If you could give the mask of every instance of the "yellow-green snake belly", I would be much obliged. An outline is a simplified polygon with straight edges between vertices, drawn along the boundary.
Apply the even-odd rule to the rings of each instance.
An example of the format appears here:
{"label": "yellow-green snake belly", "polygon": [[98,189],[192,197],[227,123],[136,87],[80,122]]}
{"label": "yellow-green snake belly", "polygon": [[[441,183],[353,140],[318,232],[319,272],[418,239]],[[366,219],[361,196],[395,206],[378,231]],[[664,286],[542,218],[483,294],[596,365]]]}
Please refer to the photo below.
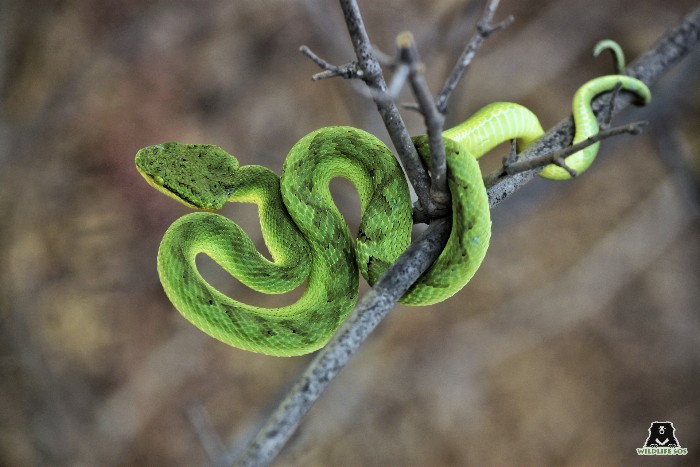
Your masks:
{"label": "yellow-green snake belly", "polygon": [[[182,216],[167,229],[158,252],[158,271],[166,294],[182,315],[207,334],[235,347],[270,355],[287,356],[300,355],[319,349],[328,341],[354,307],[358,292],[358,271],[372,285],[409,245],[412,225],[412,208],[405,176],[392,153],[379,139],[364,131],[349,127],[328,127],[311,132],[294,145],[286,159],[280,177],[262,166],[239,166],[237,160],[216,146],[166,143],[141,149],[136,156],[136,167],[151,185],[189,206],[207,210],[217,210],[226,202],[257,203],[263,236],[273,261],[258,253],[246,233],[228,218],[207,211]],[[544,133],[535,115],[520,104],[496,103],[484,107],[465,122],[444,132],[452,215],[452,229],[446,246],[436,261],[400,300],[409,305],[430,305],[444,300],[459,291],[475,273],[484,258],[489,243],[491,228],[488,200],[477,159],[500,143],[516,138],[521,151]],[[200,275],[194,260],[198,254],[205,253],[245,285],[264,293],[285,293],[308,281],[302,297],[291,305],[270,309],[244,304],[216,290]],[[646,102],[651,98],[647,86],[635,79],[620,74],[596,78],[579,88],[573,102],[577,143],[598,132],[598,125],[589,105],[596,94],[612,89],[618,82]],[[329,192],[329,180],[341,176],[351,181],[359,193],[363,218],[354,241]],[[597,143],[567,158],[566,163],[580,174],[589,167],[597,152]],[[540,172],[545,178],[564,179],[571,177],[563,168],[552,165]],[[414,142],[427,167],[430,162],[427,137],[414,137]]]}

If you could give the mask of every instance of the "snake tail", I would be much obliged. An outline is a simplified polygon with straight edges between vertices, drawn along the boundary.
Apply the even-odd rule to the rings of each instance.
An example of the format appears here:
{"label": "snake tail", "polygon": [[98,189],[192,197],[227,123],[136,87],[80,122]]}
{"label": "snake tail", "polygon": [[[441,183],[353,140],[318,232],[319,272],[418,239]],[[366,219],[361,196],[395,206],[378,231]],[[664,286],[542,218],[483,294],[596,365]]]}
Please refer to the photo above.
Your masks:
{"label": "snake tail", "polygon": [[598,57],[603,50],[610,50],[613,56],[616,72],[618,74],[624,74],[625,64],[625,60],[624,53],[621,47],[618,43],[613,40],[607,39],[599,41],[594,47],[593,56]]}
{"label": "snake tail", "polygon": [[[651,98],[651,93],[648,87],[638,79],[623,75],[608,75],[596,78],[586,83],[577,90],[573,98],[572,107],[575,126],[575,133],[572,144],[576,144],[583,141],[599,132],[599,125],[591,106],[591,101],[598,95],[604,92],[610,91],[620,82],[622,89],[632,92],[638,96],[638,103],[643,105],[649,102]],[[568,166],[580,174],[589,168],[597,154],[600,143],[597,142],[567,157],[565,161]],[[539,175],[545,178],[555,180],[569,180],[571,176],[568,171],[554,164],[546,165]]]}

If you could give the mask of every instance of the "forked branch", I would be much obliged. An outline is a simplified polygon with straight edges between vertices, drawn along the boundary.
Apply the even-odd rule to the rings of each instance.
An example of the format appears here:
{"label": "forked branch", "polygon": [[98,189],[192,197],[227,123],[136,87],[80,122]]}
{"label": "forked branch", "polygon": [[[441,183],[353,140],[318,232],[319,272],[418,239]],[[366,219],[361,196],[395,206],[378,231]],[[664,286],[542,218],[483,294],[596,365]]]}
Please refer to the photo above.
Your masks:
{"label": "forked branch", "polygon": [[514,20],[514,16],[508,16],[506,19],[495,25],[491,24],[500,0],[488,2],[482,15],[477,24],[476,32],[467,44],[459,59],[453,68],[437,98],[436,103],[438,110],[444,115],[447,111],[447,103],[451,94],[454,90],[476,55],[484,40],[493,34],[509,26]]}
{"label": "forked branch", "polygon": [[442,136],[445,118],[443,114],[439,112],[429,88],[423,72],[424,66],[421,62],[412,34],[405,32],[398,35],[397,42],[399,53],[399,61],[406,66],[409,71],[409,82],[418,103],[418,110],[424,117],[429,143],[431,159],[430,171],[431,175],[431,182],[429,195],[428,218],[443,217],[448,212],[450,200],[449,190],[447,185],[445,149]]}
{"label": "forked branch", "polygon": [[[239,458],[235,465],[267,465],[275,458],[301,421],[304,415],[334,377],[349,360],[372,330],[390,311],[398,299],[433,261],[441,251],[449,233],[450,221],[445,218],[433,221],[420,240],[414,243],[389,269],[374,287],[360,301],[348,320],[327,346],[320,350]],[[643,55],[627,68],[627,74],[636,77],[650,86],[689,53],[697,45],[700,28],[700,7],[687,16],[680,25],[666,34]],[[356,2],[352,0],[341,0],[341,5],[356,53],[358,68],[364,74],[360,77],[377,93],[387,93],[387,87],[368,38]],[[558,124],[520,156],[525,160],[567,149],[574,133],[573,119],[568,118]],[[415,151],[394,103],[389,103],[378,97],[375,101],[402,161],[407,154]],[[503,173],[493,178],[493,183],[488,189],[490,206],[494,207],[534,177],[537,168],[513,175]],[[408,173],[409,179],[426,200],[429,189],[427,174]],[[631,97],[625,92],[614,98],[614,113],[619,112],[630,103]],[[598,113],[608,105],[606,97],[594,101],[592,108]],[[490,1],[486,11],[493,15],[497,1]],[[445,86],[445,103],[455,84]],[[481,33],[499,29],[510,19],[498,26],[485,28]],[[466,58],[472,51],[469,45],[463,54]]]}
{"label": "forked branch", "polygon": [[591,145],[608,138],[622,134],[630,134],[634,135],[639,134],[648,123],[644,121],[631,123],[627,125],[604,129],[583,141],[551,153],[526,159],[509,161],[504,164],[503,170],[505,174],[512,175],[544,167],[550,164],[554,164],[565,169],[573,177],[578,175],[576,171],[565,164],[565,159],[569,156]]}

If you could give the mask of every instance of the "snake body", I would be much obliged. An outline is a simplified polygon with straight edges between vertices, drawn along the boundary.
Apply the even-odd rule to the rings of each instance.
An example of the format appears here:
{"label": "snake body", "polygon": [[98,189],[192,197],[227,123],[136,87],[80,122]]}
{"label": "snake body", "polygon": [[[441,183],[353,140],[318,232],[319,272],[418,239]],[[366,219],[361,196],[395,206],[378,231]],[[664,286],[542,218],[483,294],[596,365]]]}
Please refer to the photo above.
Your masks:
{"label": "snake body", "polygon": [[[269,355],[288,356],[306,354],[323,346],[346,318],[358,298],[358,271],[372,285],[410,244],[412,210],[408,187],[401,169],[390,150],[373,135],[352,127],[338,126],[319,129],[303,137],[289,152],[280,177],[262,166],[239,166],[237,160],[216,146],[167,143],[141,149],[136,156],[136,167],[151,185],[189,206],[206,210],[218,210],[226,202],[246,202],[258,205],[262,231],[272,262],[258,252],[245,232],[228,218],[209,212],[189,213],[176,221],[167,229],[158,251],[158,271],[166,294],[182,315],[207,334],[232,346]],[[491,225],[488,201],[477,159],[501,142],[516,139],[519,152],[544,133],[534,113],[514,103],[493,103],[481,109],[467,121],[443,133],[452,203],[452,231],[443,252],[428,270],[400,300],[408,305],[428,305],[447,299],[463,287],[474,274],[484,258],[490,238]],[[198,272],[194,257],[203,252],[247,286],[264,293],[284,293],[307,281],[306,289],[298,302],[272,310],[245,304],[227,296],[210,285]],[[572,100],[577,142],[597,133],[598,126],[590,106],[591,98],[620,84],[646,102],[651,98],[648,88],[636,79],[621,75],[602,76],[583,85]],[[358,191],[363,214],[355,242],[331,198],[328,181],[337,176],[349,179]],[[565,162],[580,174],[589,167],[597,152],[597,144],[568,157]],[[427,136],[414,137],[414,143],[425,164],[429,168],[429,153]],[[568,179],[570,173],[552,164],[540,173],[548,179]]]}

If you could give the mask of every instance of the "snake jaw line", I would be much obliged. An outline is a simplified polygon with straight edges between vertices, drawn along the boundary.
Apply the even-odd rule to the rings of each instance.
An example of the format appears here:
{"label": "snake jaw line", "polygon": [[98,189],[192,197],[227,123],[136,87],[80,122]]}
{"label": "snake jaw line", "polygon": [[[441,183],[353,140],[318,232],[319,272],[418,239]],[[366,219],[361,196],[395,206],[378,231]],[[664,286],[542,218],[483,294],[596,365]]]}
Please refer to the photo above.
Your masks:
{"label": "snake jaw line", "polygon": [[198,144],[183,144],[176,142],[168,142],[140,149],[136,154],[135,163],[138,170],[148,183],[159,191],[191,208],[212,211],[221,209],[233,192],[236,182],[235,175],[238,168],[238,160],[217,146]]}

